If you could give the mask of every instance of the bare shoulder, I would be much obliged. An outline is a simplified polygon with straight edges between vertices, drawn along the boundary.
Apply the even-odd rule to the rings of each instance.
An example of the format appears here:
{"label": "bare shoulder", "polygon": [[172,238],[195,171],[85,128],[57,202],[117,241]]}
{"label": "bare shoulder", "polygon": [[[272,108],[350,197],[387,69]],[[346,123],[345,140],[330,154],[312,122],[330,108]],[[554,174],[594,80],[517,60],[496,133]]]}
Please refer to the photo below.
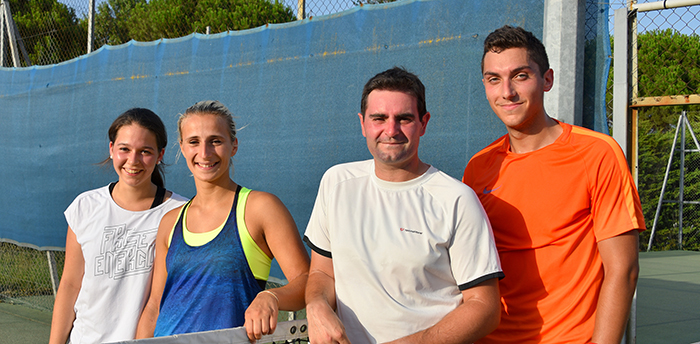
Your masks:
{"label": "bare shoulder", "polygon": [[260,211],[269,213],[271,209],[272,211],[277,210],[283,207],[286,212],[286,208],[280,199],[275,195],[267,192],[261,191],[251,191],[248,197],[246,207],[246,211],[256,212]]}
{"label": "bare shoulder", "polygon": [[255,231],[261,228],[265,233],[271,230],[276,232],[289,229],[296,232],[296,226],[289,211],[278,197],[271,193],[259,191],[251,191],[247,199],[245,219],[252,236]]}
{"label": "bare shoulder", "polygon": [[164,215],[160,222],[158,230],[158,236],[165,235],[169,235],[169,234],[176,222],[179,214],[181,210],[184,205],[182,205],[169,211]]}

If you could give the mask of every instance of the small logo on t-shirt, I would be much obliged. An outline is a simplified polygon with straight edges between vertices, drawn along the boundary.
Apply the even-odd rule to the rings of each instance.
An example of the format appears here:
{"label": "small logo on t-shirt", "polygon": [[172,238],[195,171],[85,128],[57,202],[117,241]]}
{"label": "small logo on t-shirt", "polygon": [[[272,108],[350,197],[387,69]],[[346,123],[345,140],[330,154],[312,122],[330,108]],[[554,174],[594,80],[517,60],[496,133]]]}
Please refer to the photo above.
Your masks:
{"label": "small logo on t-shirt", "polygon": [[484,188],[483,193],[484,194],[488,194],[501,188],[499,187],[501,186],[494,188],[493,189],[489,189],[486,187]]}
{"label": "small logo on t-shirt", "polygon": [[405,232],[415,234],[419,234],[419,235],[423,234],[422,232],[409,229],[401,227],[400,230],[401,232]]}

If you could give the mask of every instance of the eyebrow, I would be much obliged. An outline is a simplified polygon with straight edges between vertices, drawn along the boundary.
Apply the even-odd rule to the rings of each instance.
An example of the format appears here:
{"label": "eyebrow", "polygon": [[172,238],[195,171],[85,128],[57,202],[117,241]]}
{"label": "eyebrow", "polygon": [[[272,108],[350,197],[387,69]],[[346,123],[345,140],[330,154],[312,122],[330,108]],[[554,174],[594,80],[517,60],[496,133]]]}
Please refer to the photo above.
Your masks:
{"label": "eyebrow", "polygon": [[[117,146],[121,146],[131,147],[133,146],[127,143],[119,142],[115,145]],[[156,148],[148,145],[147,146],[139,147],[141,148],[150,149],[152,150],[156,150]]]}
{"label": "eyebrow", "polygon": [[[532,71],[532,68],[528,65],[523,65],[525,66],[521,66],[517,67],[510,71],[510,74],[515,74],[522,71],[527,70]],[[483,75],[497,76],[501,74],[499,74],[495,72],[493,72],[486,70],[488,71],[484,71]]]}

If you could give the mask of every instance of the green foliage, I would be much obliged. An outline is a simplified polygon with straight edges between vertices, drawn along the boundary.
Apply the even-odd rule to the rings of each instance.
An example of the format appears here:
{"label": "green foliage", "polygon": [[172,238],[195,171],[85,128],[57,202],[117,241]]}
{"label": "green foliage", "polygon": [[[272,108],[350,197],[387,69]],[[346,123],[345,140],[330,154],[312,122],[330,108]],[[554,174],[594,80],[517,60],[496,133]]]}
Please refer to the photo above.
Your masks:
{"label": "green foliage", "polygon": [[87,36],[87,23],[78,19],[73,9],[55,0],[9,0],[10,8],[18,31],[23,41],[32,64],[42,65],[58,63],[78,56],[86,52]]}
{"label": "green foliage", "polygon": [[135,7],[140,4],[146,4],[146,0],[109,0],[99,4],[96,9],[95,14],[95,30],[94,32],[95,46],[99,47],[106,44],[113,45],[118,45],[128,42],[131,38],[129,31],[129,19]]}
{"label": "green foliage", "polygon": [[[700,93],[700,68],[698,64],[700,60],[700,36],[694,35],[685,35],[670,29],[664,30],[653,30],[638,35],[639,97],[696,94]],[[680,111],[679,107],[658,107],[650,111],[643,111],[640,115],[640,121],[650,121],[652,131],[674,131]],[[688,110],[699,110],[698,106],[690,106]]]}
{"label": "green foliage", "polygon": [[96,34],[98,45],[109,44],[121,44],[133,39],[140,41],[151,41],[163,38],[173,38],[185,36],[194,32],[204,33],[209,26],[211,34],[231,30],[242,30],[256,27],[271,23],[281,23],[296,20],[292,10],[278,1],[257,0],[110,0],[99,5],[96,17],[97,26]]}
{"label": "green foliage", "polygon": [[[676,108],[676,121],[673,125],[674,131],[655,131],[651,120],[639,120],[639,172],[638,177],[640,198],[648,230],[642,233],[640,240],[641,248],[646,250],[661,192],[671,150],[674,141],[675,127],[681,110]],[[660,210],[652,249],[657,250],[679,249],[678,237],[679,231],[679,203],[664,203]],[[684,185],[683,195],[684,201],[700,201],[700,152],[686,152],[684,166]],[[684,204],[683,215],[683,250],[700,250],[700,234],[698,230],[700,226],[700,205],[694,204]],[[676,145],[665,191],[664,200],[678,201],[680,197],[680,173],[681,169],[680,142]],[[700,119],[691,114],[687,116],[694,130],[700,129]],[[693,141],[688,132],[684,149],[695,149]],[[679,132],[678,141],[682,137]],[[644,111],[653,111],[658,109],[652,109]]]}
{"label": "green foliage", "polygon": [[[638,35],[638,55],[639,97],[683,95],[700,93],[700,38],[696,35],[685,35],[669,29],[648,31]],[[647,107],[639,109],[639,157],[638,176],[639,192],[645,219],[648,229],[640,236],[640,248],[646,250],[663,184],[679,116],[683,110],[688,111],[688,118],[697,134],[700,134],[700,105],[688,105],[684,106],[667,106]],[[657,250],[679,249],[678,237],[679,231],[679,209],[677,203],[663,203],[659,217],[652,249]],[[700,218],[699,205],[684,204],[683,233],[683,250],[700,250]],[[686,153],[683,196],[685,201],[700,201],[700,153]],[[669,175],[664,200],[678,200],[680,195],[680,153],[677,145]],[[695,148],[692,139],[687,134],[686,149]],[[612,88],[613,78],[612,69],[608,81],[608,89]],[[610,104],[611,96],[609,91],[606,99]]]}

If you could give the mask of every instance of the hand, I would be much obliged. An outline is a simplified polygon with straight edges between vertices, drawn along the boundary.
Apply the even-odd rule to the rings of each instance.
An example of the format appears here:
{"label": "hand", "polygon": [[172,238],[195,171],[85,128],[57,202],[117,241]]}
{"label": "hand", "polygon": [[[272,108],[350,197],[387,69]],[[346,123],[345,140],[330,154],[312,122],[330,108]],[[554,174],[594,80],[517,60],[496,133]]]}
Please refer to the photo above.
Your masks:
{"label": "hand", "polygon": [[258,294],[246,310],[245,315],[245,321],[244,325],[249,339],[253,344],[256,340],[260,340],[262,336],[274,333],[276,327],[279,308],[279,300],[274,292],[266,290]]}
{"label": "hand", "polygon": [[309,331],[309,339],[311,344],[351,344],[345,332],[345,328],[336,314],[327,303],[307,304],[307,319]]}

